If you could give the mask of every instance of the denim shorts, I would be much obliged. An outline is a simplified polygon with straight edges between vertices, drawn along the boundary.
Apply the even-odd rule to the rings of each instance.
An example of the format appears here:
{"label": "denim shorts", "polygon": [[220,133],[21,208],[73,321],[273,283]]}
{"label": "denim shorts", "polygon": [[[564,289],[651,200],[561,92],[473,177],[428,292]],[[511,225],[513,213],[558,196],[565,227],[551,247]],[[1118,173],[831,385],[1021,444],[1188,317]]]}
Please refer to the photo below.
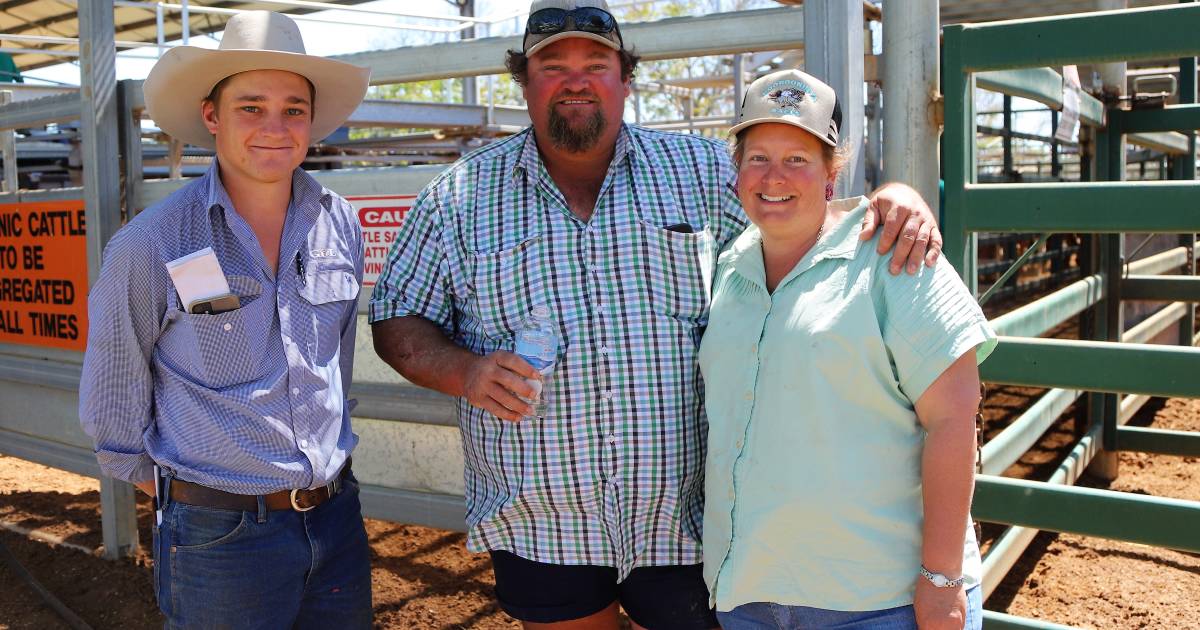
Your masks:
{"label": "denim shorts", "polygon": [[[835,628],[839,630],[918,630],[913,606],[909,605],[877,611],[836,611],[800,606],[789,606],[771,603],[756,602],[739,606],[728,612],[718,612],[717,616],[723,630],[777,630]],[[966,591],[968,602],[964,630],[982,630],[982,588],[977,586]]]}

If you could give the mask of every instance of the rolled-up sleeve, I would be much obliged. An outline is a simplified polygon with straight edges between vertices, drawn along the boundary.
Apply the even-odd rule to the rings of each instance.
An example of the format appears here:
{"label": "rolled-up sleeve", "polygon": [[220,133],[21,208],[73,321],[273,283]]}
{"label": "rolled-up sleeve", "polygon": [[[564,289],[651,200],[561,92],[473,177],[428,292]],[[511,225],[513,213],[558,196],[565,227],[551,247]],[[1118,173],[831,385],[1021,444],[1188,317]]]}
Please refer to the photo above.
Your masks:
{"label": "rolled-up sleeve", "polygon": [[439,180],[435,180],[422,194],[405,217],[374,290],[369,309],[369,321],[373,323],[392,318],[414,315],[422,317],[448,330],[452,323],[452,306],[448,283],[449,273],[443,241],[443,228],[435,188]]}
{"label": "rolled-up sleeve", "polygon": [[903,274],[893,276],[885,270],[890,256],[879,256],[874,276],[883,282],[887,313],[883,334],[896,371],[901,389],[914,404],[931,384],[957,359],[973,348],[977,363],[982,363],[996,346],[996,336],[977,303],[949,263],[941,258],[933,269],[923,268],[914,275]]}
{"label": "rolled-up sleeve", "polygon": [[82,428],[93,439],[97,460],[104,474],[130,482],[151,480],[153,463],[145,450],[143,435],[153,422],[153,381],[150,367],[151,357],[160,328],[165,296],[153,280],[155,274],[166,272],[154,268],[156,259],[154,241],[135,226],[128,226],[116,234],[106,248],[99,277],[91,290],[88,300],[88,339],[81,377],[79,411]]}

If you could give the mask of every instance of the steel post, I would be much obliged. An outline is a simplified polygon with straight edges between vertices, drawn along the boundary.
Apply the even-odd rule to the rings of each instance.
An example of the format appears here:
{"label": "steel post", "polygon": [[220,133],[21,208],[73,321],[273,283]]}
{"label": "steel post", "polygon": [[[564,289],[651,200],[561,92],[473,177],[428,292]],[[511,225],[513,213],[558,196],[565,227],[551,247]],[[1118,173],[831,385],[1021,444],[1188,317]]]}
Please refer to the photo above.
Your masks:
{"label": "steel post", "polygon": [[[866,189],[871,190],[879,187],[885,182],[882,172],[883,155],[882,136],[882,120],[881,91],[879,83],[867,82],[867,89],[865,159],[865,169]],[[934,211],[940,218],[940,209],[935,204],[936,196],[925,198]]]}
{"label": "steel post", "polygon": [[[911,185],[927,200],[938,199],[939,161],[938,148],[939,128],[936,112],[940,96],[939,79],[939,2],[935,0],[912,0],[883,4],[883,92],[886,104],[883,110],[883,126],[887,134],[883,149],[884,181],[899,181]],[[958,123],[947,116],[947,124]]]}
{"label": "steel post", "polygon": [[[1184,105],[1191,104],[1197,108],[1197,68],[1195,55],[1179,59],[1179,80],[1178,84],[1179,104]],[[1185,134],[1188,139],[1188,152],[1176,159],[1179,173],[1177,179],[1193,181],[1196,177],[1196,149],[1197,149],[1195,128],[1200,128],[1200,120]],[[1179,343],[1185,345],[1190,343],[1195,329],[1196,317],[1196,305],[1188,303],[1186,311],[1179,324]],[[1191,252],[1197,241],[1195,232],[1180,236],[1180,243]],[[1188,256],[1187,266],[1183,271],[1184,275],[1195,276],[1196,268],[1194,256]]]}
{"label": "steel post", "polygon": [[745,57],[744,53],[737,53],[732,56],[733,93],[734,115],[735,119],[740,114],[745,90]]}
{"label": "steel post", "polygon": [[[470,105],[474,105],[478,103],[478,95],[477,78],[474,76],[464,76],[462,79],[462,103]],[[475,0],[453,0],[458,6],[460,15],[466,17],[475,17]],[[471,40],[476,38],[475,26],[471,26],[461,31],[460,40]],[[519,46],[515,49],[520,50]]]}
{"label": "steel post", "polygon": [[1015,174],[1013,168],[1012,141],[1012,96],[1005,94],[1002,99],[1003,105],[1002,124],[1003,176],[1006,181],[1015,181]]}
{"label": "steel post", "polygon": [[[89,284],[94,283],[99,271],[104,245],[120,226],[120,186],[113,4],[112,0],[93,0],[79,3],[81,85],[80,89],[82,149]],[[106,557],[117,558],[131,554],[138,544],[133,486],[102,476],[101,487],[102,530]]]}
{"label": "steel post", "polygon": [[[0,131],[0,153],[3,157],[3,190],[7,193],[14,193],[19,189],[18,162],[15,133],[14,128],[6,128]],[[2,90],[0,94],[0,107],[7,105],[12,102],[13,94],[11,90]]]}
{"label": "steel post", "polygon": [[127,80],[118,82],[118,131],[120,138],[120,151],[122,166],[123,192],[122,199],[125,218],[130,219],[143,209],[136,204],[141,195],[140,189],[143,183],[143,165],[142,161],[140,113],[131,106],[134,98],[132,93],[138,86],[132,81]]}
{"label": "steel post", "polygon": [[967,219],[966,186],[976,180],[975,155],[976,140],[975,136],[974,75],[963,69],[962,52],[965,34],[963,25],[949,25],[944,30],[945,71],[943,76],[945,91],[945,120],[944,143],[946,148],[944,169],[945,185],[945,200],[943,232],[945,258],[955,267],[972,293],[977,293],[978,283],[976,247],[977,240],[974,233],[967,233]]}
{"label": "steel post", "polygon": [[864,16],[862,2],[820,2],[805,4],[803,11],[805,42],[805,71],[829,84],[837,94],[842,113],[842,127],[838,134],[849,151],[849,157],[839,176],[834,195],[839,198],[864,194],[864,157],[860,141],[863,136],[864,112],[864,35]]}

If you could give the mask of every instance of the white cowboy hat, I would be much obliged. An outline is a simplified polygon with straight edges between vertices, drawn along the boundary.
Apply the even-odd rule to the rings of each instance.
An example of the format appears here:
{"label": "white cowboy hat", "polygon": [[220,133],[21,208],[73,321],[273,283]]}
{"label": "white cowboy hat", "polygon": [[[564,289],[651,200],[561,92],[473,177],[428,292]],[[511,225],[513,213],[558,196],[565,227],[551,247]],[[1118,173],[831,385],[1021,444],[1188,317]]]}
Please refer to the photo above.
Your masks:
{"label": "white cowboy hat", "polygon": [[154,66],[142,86],[147,113],[163,131],[189,144],[215,149],[214,138],[201,119],[201,102],[221,80],[241,72],[272,69],[288,71],[305,77],[313,84],[315,93],[311,134],[313,142],[320,141],[337,129],[356,109],[366,94],[370,73],[370,69],[343,62],[307,54],[297,24],[285,15],[267,11],[251,11],[238,14],[229,19],[218,49],[214,50],[190,46],[180,46],[168,50]]}

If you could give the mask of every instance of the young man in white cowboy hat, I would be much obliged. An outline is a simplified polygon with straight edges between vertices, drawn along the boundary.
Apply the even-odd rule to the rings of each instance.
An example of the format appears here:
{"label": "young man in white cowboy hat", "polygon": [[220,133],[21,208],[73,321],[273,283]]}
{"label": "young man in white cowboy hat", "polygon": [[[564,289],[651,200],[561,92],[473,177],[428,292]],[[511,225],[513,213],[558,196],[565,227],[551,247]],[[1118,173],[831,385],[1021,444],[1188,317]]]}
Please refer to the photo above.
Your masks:
{"label": "young man in white cowboy hat", "polygon": [[[533,3],[521,52],[510,51],[507,65],[526,96],[533,128],[467,155],[427,187],[405,219],[369,307],[377,353],[412,382],[456,396],[465,452],[469,548],[491,552],[500,606],[531,628],[616,628],[618,604],[643,628],[705,629],[717,627],[702,577],[698,532],[702,511],[705,419],[695,353],[708,316],[710,281],[718,252],[748,224],[732,185],[734,172],[725,144],[696,136],[659,132],[621,123],[637,57],[625,47],[618,25],[602,0],[540,0]],[[529,417],[537,370],[511,352],[515,333],[534,305],[548,305],[564,339],[552,381],[544,388],[545,417]],[[929,235],[933,216],[910,188],[892,188],[877,197],[897,231],[915,204],[913,234]],[[919,265],[926,253],[924,243],[910,260]]]}
{"label": "young man in white cowboy hat", "polygon": [[350,457],[357,440],[351,429],[346,394],[350,386],[358,295],[363,266],[361,231],[351,206],[299,168],[312,141],[323,139],[349,117],[366,92],[369,70],[306,54],[296,23],[284,15],[256,10],[231,17],[217,51],[185,46],[167,51],[143,84],[148,113],[165,132],[190,144],[216,149],[216,159],[207,173],[133,219],[107,245],[100,275],[89,296],[89,336],[80,389],[80,416],[105,474],[134,483],[156,499],[155,592],[169,627],[369,627],[372,619],[368,549]]}

